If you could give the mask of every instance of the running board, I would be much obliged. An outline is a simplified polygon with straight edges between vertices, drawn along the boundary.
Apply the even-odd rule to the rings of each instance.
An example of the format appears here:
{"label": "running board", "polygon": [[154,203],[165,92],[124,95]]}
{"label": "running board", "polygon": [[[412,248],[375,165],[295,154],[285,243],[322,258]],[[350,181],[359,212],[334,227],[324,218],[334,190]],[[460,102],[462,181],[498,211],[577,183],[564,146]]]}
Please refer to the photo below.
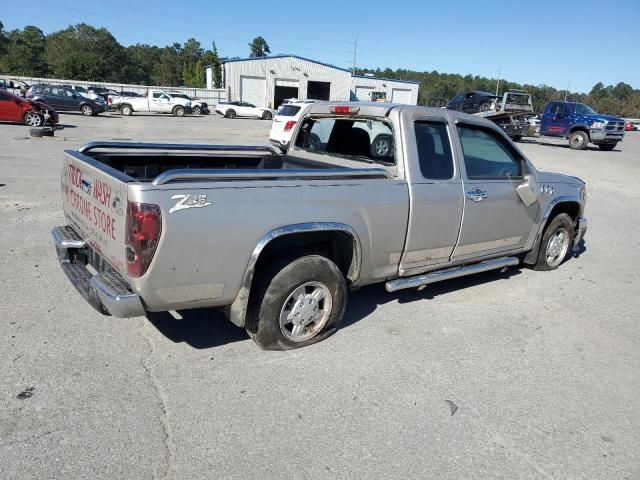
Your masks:
{"label": "running board", "polygon": [[516,257],[502,257],[477,263],[424,274],[406,278],[401,278],[389,281],[385,284],[387,292],[394,292],[398,290],[409,288],[416,288],[437,282],[488,271],[518,265],[521,261]]}

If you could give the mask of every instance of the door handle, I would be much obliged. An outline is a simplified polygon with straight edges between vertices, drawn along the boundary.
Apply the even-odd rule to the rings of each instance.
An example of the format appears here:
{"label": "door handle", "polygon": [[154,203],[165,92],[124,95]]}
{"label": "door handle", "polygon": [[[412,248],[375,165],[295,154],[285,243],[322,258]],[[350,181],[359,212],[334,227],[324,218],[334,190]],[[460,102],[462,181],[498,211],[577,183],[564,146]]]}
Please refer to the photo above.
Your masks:
{"label": "door handle", "polygon": [[468,199],[473,201],[475,202],[479,202],[484,201],[487,197],[488,196],[487,191],[479,188],[475,189],[467,192],[466,195]]}

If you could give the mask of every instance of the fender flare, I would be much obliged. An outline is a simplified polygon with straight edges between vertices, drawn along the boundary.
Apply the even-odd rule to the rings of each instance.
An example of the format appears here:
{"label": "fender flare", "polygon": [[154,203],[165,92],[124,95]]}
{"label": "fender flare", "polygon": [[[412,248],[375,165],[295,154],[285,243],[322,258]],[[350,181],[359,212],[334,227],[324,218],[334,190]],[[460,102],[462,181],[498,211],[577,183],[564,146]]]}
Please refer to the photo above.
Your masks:
{"label": "fender flare", "polygon": [[354,229],[349,225],[331,222],[314,222],[308,223],[294,224],[283,226],[270,231],[261,237],[253,251],[247,264],[240,289],[234,301],[228,308],[228,317],[236,326],[244,327],[250,292],[256,265],[261,254],[270,242],[279,237],[299,233],[335,231],[345,233],[352,238],[354,251],[351,265],[346,277],[354,283],[359,277],[362,257],[360,238]]}

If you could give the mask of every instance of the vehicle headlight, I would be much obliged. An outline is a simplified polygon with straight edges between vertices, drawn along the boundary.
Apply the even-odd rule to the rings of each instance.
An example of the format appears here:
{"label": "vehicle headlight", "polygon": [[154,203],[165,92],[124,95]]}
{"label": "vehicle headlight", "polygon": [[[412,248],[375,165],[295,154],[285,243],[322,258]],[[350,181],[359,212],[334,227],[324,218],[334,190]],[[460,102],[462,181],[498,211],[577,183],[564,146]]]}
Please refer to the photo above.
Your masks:
{"label": "vehicle headlight", "polygon": [[591,128],[594,129],[604,129],[606,126],[607,122],[599,121],[595,121],[591,124]]}

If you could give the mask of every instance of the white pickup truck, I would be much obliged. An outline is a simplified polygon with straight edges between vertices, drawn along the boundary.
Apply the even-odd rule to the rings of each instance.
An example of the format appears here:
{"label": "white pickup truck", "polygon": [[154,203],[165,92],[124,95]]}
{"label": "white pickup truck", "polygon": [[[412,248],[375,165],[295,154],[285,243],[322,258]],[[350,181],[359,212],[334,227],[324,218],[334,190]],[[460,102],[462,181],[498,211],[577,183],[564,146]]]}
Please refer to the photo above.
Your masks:
{"label": "white pickup truck", "polygon": [[184,116],[185,113],[191,113],[191,100],[175,96],[162,90],[149,89],[146,96],[140,97],[125,97],[118,99],[120,111],[124,116],[129,116],[136,112],[170,113],[179,117]]}

